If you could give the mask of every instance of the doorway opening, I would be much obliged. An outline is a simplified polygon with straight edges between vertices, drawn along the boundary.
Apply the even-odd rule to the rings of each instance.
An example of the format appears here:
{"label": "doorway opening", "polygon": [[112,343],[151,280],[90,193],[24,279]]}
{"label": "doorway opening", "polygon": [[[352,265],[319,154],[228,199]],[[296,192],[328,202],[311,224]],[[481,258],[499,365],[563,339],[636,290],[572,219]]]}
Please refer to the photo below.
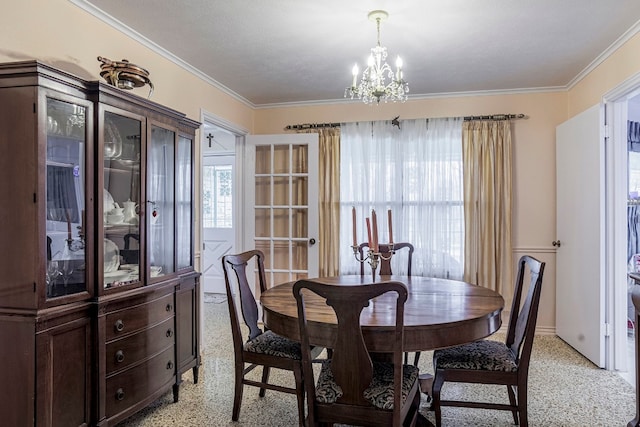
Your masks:
{"label": "doorway opening", "polygon": [[[634,94],[627,100],[627,126],[626,130],[627,176],[627,273],[640,273],[640,138],[640,95]],[[631,292],[636,283],[630,277],[627,281],[627,339],[628,343],[627,362],[627,371],[620,374],[634,386],[636,376],[634,359],[635,355],[635,335],[638,326],[635,321],[635,308],[631,299]]]}
{"label": "doorway opening", "polygon": [[201,139],[201,191],[199,195],[201,211],[201,223],[200,236],[202,253],[200,266],[202,287],[205,301],[212,299],[224,299],[226,295],[221,259],[225,254],[234,253],[236,246],[236,232],[238,228],[236,198],[236,148],[244,139],[244,132],[205,113],[203,123]]}
{"label": "doorway opening", "polygon": [[611,141],[606,147],[607,167],[606,203],[609,218],[607,228],[607,251],[606,261],[608,282],[613,284],[610,301],[607,305],[611,314],[608,318],[612,325],[613,340],[612,345],[613,355],[610,366],[635,387],[636,381],[635,362],[635,335],[638,325],[634,325],[635,311],[630,299],[630,291],[635,283],[627,277],[629,272],[640,270],[640,265],[635,262],[640,249],[636,244],[635,237],[640,237],[640,226],[633,215],[636,208],[640,213],[640,197],[636,197],[640,189],[640,141],[636,151],[629,142],[629,123],[640,122],[640,73],[623,83],[604,96],[606,121]]}

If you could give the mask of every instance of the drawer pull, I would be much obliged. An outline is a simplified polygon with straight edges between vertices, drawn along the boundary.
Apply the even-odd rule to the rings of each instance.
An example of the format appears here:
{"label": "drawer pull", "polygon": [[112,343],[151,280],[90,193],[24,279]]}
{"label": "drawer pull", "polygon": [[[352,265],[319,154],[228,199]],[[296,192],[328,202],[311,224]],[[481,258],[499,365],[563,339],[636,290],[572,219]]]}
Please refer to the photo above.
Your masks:
{"label": "drawer pull", "polygon": [[121,363],[123,362],[125,358],[124,354],[122,350],[118,350],[115,355],[115,358],[117,363]]}
{"label": "drawer pull", "polygon": [[122,401],[124,399],[125,395],[125,394],[122,388],[119,388],[116,392],[116,398],[118,401]]}
{"label": "drawer pull", "polygon": [[173,369],[173,365],[174,366],[172,361],[169,361],[167,364],[167,370],[169,370]]}
{"label": "drawer pull", "polygon": [[172,329],[168,329],[166,333],[166,337],[171,337],[173,336],[173,332]]}
{"label": "drawer pull", "polygon": [[166,307],[166,311],[168,312],[172,311],[172,304],[167,304]]}
{"label": "drawer pull", "polygon": [[122,332],[124,329],[124,322],[120,319],[119,319],[115,322],[114,326],[116,331],[118,332]]}

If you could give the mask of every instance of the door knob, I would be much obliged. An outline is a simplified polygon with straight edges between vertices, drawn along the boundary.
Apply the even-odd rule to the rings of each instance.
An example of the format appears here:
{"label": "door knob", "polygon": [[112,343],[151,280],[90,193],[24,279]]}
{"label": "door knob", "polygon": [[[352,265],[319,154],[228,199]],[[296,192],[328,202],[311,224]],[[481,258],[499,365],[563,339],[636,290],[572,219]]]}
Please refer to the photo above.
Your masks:
{"label": "door knob", "polygon": [[560,240],[556,240],[552,242],[552,245],[555,247],[559,247],[561,246],[561,242]]}
{"label": "door knob", "polygon": [[316,243],[316,240],[313,238],[312,237],[309,241],[309,245],[312,246]]}

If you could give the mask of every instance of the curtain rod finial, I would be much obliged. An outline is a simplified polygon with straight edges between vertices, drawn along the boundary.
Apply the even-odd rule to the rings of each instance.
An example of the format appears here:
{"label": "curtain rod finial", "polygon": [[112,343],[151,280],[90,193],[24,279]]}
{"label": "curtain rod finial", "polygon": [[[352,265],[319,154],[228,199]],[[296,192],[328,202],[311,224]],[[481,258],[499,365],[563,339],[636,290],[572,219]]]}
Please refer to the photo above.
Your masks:
{"label": "curtain rod finial", "polygon": [[392,126],[397,126],[400,131],[400,126],[399,117],[400,117],[399,115],[394,118],[393,117],[392,122],[391,120]]}

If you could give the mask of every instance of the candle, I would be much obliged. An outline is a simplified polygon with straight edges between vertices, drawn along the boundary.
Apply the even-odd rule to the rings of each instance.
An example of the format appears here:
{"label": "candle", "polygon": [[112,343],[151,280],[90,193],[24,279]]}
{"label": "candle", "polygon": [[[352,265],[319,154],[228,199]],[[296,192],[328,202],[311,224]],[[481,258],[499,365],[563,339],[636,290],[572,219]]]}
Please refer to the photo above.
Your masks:
{"label": "candle", "polygon": [[72,240],[72,236],[71,223],[70,217],[69,210],[65,210],[65,214],[67,221],[68,239],[66,240],[70,241]]}
{"label": "candle", "polygon": [[379,252],[378,240],[377,221],[377,216],[375,210],[372,210],[372,218],[373,238],[374,252]]}
{"label": "candle", "polygon": [[371,227],[370,220],[367,216],[366,220],[366,224],[368,239],[368,243],[370,250],[373,250],[372,244],[372,240]]}
{"label": "candle", "polygon": [[392,222],[392,213],[391,209],[388,209],[388,220],[389,238],[389,244],[392,244],[393,242]]}
{"label": "candle", "polygon": [[353,245],[354,247],[357,246],[357,240],[356,221],[356,210],[354,205],[352,208],[352,218],[353,238]]}

